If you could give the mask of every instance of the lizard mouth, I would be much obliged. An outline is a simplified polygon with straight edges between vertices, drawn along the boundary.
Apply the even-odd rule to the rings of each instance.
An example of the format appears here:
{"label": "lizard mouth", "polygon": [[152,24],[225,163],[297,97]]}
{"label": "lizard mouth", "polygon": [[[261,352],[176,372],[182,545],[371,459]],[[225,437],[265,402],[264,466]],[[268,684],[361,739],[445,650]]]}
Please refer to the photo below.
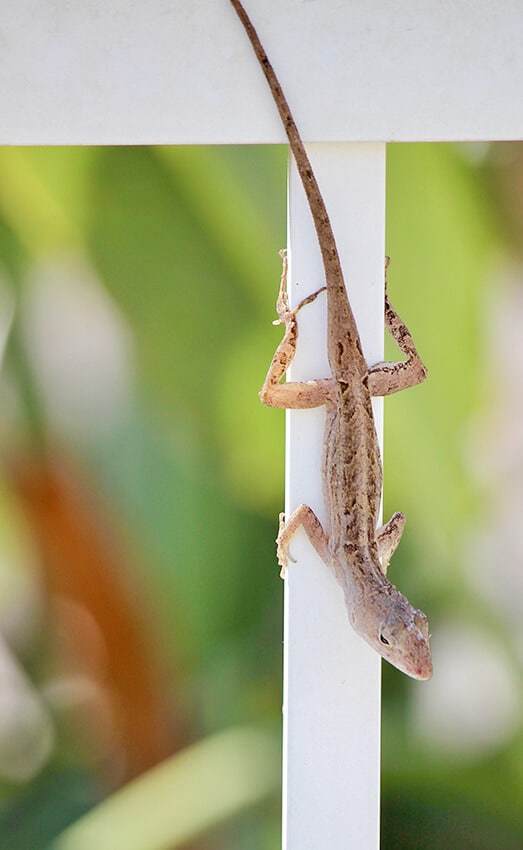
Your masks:
{"label": "lizard mouth", "polygon": [[383,655],[384,659],[390,663],[403,673],[416,680],[421,681],[426,681],[431,679],[433,672],[433,667],[430,659],[412,663],[402,659],[395,659]]}
{"label": "lizard mouth", "polygon": [[424,681],[429,680],[433,675],[433,668],[429,645],[428,644],[418,656],[410,659],[410,663],[406,664],[404,672],[405,672],[413,678],[417,680]]}
{"label": "lizard mouth", "polygon": [[415,670],[415,678],[419,680],[428,680],[432,677],[433,671],[432,663],[431,663],[425,667],[417,667]]}

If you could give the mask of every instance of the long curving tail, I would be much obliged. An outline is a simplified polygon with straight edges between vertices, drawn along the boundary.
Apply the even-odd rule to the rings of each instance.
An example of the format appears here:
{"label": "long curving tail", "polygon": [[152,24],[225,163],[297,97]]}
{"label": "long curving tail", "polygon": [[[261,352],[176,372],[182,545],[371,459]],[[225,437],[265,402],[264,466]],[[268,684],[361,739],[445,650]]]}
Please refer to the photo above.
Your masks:
{"label": "long curving tail", "polygon": [[340,260],[329,216],[309,159],[292,114],[275,72],[252,24],[240,0],[230,0],[247,34],[268,83],[285,130],[309,204],[317,235],[325,272],[327,287],[330,292],[329,297],[335,297],[338,310],[343,308],[344,316],[340,318],[343,322],[345,332],[351,339],[361,354],[361,345],[355,320],[347,298]]}

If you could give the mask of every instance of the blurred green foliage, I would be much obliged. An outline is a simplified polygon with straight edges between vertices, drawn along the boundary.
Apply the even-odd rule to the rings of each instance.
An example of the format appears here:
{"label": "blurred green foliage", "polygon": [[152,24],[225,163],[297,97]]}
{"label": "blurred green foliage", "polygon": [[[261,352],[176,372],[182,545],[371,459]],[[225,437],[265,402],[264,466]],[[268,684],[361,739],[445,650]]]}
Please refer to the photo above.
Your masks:
{"label": "blurred green foliage", "polygon": [[[39,442],[61,446],[85,470],[135,557],[134,592],[166,666],[166,689],[187,720],[187,744],[232,726],[257,724],[278,747],[281,695],[281,588],[274,556],[275,521],[283,499],[283,413],[263,409],[256,396],[280,333],[270,326],[280,263],[277,252],[285,243],[285,148],[179,148],[105,148],[1,149],[0,154],[0,266],[5,287],[14,294],[17,310],[4,364],[14,411],[5,428],[5,453],[27,451]],[[484,170],[453,145],[388,146],[387,253],[391,254],[390,289],[393,302],[411,328],[430,375],[424,386],[386,400],[386,515],[401,507],[410,521],[393,565],[393,579],[429,613],[434,631],[452,613],[477,623],[485,612],[500,640],[506,640],[500,616],[479,601],[462,565],[465,532],[480,524],[486,502],[471,473],[465,448],[473,417],[480,417],[488,404],[483,325],[490,270],[505,250],[499,216],[487,193]],[[391,669],[384,670],[383,850],[522,847],[523,739],[520,725],[494,748],[468,759],[430,744],[412,723],[416,686]],[[108,425],[83,429],[60,424],[34,367],[24,317],[40,269],[67,258],[89,269],[112,300],[131,339],[127,364],[131,377],[130,401]],[[81,746],[72,755],[58,715],[56,745],[47,765],[24,783],[6,780],[0,788],[0,845],[7,850],[48,848],[69,824],[73,850],[75,820],[108,792]],[[254,850],[277,846],[279,839],[278,768],[259,764],[254,754],[251,771],[268,770],[244,813],[240,802],[230,825],[216,825],[209,847]],[[36,689],[43,689],[52,648],[34,638],[20,656]],[[9,523],[21,520],[16,498],[1,504]],[[32,529],[22,524],[23,544],[32,549]],[[142,850],[166,845],[155,844],[154,823]],[[8,592],[0,598],[0,616],[13,602]],[[521,670],[513,660],[511,673],[520,688]],[[19,572],[33,574],[27,555]],[[132,828],[133,804],[124,813]]]}

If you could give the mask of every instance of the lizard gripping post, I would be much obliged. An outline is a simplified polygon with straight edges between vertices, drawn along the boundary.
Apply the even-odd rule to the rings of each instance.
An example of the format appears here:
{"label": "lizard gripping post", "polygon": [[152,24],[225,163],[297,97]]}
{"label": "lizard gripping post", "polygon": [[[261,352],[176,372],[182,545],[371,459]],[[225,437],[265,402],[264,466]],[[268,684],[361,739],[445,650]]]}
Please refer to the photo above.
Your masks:
{"label": "lizard gripping post", "polygon": [[[386,576],[390,559],[400,540],[405,522],[404,514],[395,513],[387,524],[376,529],[382,488],[382,467],[370,397],[390,394],[422,382],[427,374],[407,328],[394,311],[386,291],[385,298],[385,319],[388,330],[406,359],[396,363],[379,363],[368,368],[363,355],[359,334],[346,291],[340,260],[328,214],[307,154],[280,84],[251,22],[239,0],[230,1],[245,29],[267,81],[284,127],[307,198],[317,235],[325,273],[325,286],[290,310],[287,296],[287,259],[283,251],[283,269],[277,304],[278,323],[285,325],[284,336],[274,355],[260,394],[263,403],[274,407],[299,409],[326,406],[323,466],[323,484],[326,520],[324,528],[309,506],[301,504],[286,520],[281,514],[278,538],[278,559],[284,575],[289,558],[289,542],[298,527],[302,526],[323,561],[332,571],[343,591],[349,619],[355,631],[384,658],[403,672],[417,679],[428,679],[433,674],[426,614],[412,606]],[[295,355],[297,339],[297,313],[306,304],[311,302],[325,288],[327,293],[327,341],[331,377],[314,381],[280,383]]]}

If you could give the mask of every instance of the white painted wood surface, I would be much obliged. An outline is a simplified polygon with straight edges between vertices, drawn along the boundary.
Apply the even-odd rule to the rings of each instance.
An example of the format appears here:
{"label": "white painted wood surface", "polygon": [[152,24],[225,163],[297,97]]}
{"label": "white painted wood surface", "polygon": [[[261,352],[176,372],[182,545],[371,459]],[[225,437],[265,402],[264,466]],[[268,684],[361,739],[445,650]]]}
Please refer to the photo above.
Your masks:
{"label": "white painted wood surface", "polygon": [[[20,0],[4,3],[0,20],[0,144],[272,143],[285,140],[265,86],[261,84],[248,42],[228,0],[73,0]],[[369,0],[345,3],[334,0],[245,0],[296,114],[305,141],[377,141],[521,138],[523,131],[523,14],[520,0],[422,0]]]}
{"label": "white painted wood surface", "polygon": [[[289,566],[285,597],[284,748],[284,789],[283,850],[347,850],[376,850],[379,846],[380,702],[380,658],[351,630],[340,589],[301,530],[291,544],[291,552],[298,562]],[[385,146],[380,144],[310,145],[310,154],[332,221],[366,358],[374,363],[383,357],[383,282],[385,187]],[[320,480],[324,409],[287,412],[287,512],[303,501],[324,517]],[[316,238],[303,191],[293,165],[291,172],[289,230],[291,293],[294,304],[323,285],[324,276]],[[326,297],[322,295],[300,312],[298,348],[290,379],[303,380],[330,375],[325,346]],[[382,400],[375,407],[380,432],[382,423]]]}

